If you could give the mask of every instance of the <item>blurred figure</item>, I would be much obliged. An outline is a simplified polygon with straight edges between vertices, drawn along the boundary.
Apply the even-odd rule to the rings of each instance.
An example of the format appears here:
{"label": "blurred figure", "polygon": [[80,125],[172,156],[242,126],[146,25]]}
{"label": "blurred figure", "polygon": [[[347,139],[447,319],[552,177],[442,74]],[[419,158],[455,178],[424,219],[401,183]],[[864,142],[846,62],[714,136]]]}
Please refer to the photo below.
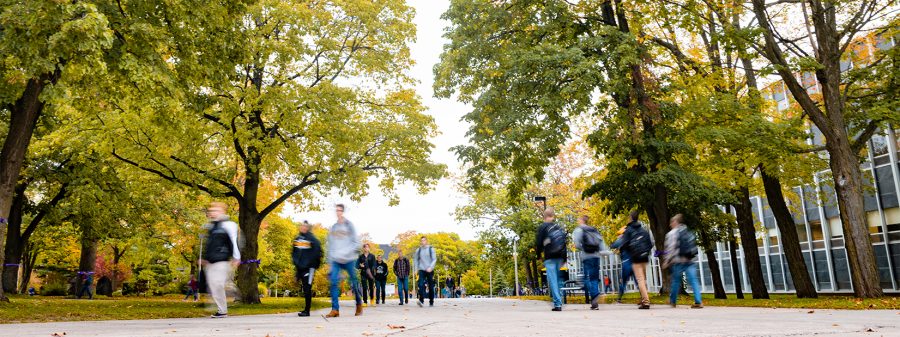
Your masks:
{"label": "blurred figure", "polygon": [[597,229],[587,224],[589,219],[586,214],[578,218],[578,225],[573,232],[573,238],[576,248],[581,251],[582,263],[584,274],[584,280],[586,291],[586,295],[588,296],[591,310],[599,310],[598,306],[600,298],[600,276],[599,278],[600,256],[609,254],[607,247],[603,241],[602,236]]}
{"label": "blurred figure", "polygon": [[[646,280],[646,268],[649,261],[653,245],[652,237],[648,231],[644,229],[642,224],[638,219],[639,211],[632,211],[630,215],[630,221],[621,237],[614,243],[614,248],[620,248],[622,251],[626,251],[631,261],[631,265],[635,280],[641,295],[641,300],[639,304],[639,309],[650,309],[650,303]],[[624,275],[623,271],[623,279],[627,280]],[[620,288],[622,292],[625,290]]]}
{"label": "blurred figure", "polygon": [[421,308],[424,304],[424,300],[427,292],[429,300],[429,305],[433,307],[436,290],[434,282],[434,268],[436,264],[436,255],[433,247],[429,245],[426,236],[420,237],[420,246],[415,252],[414,261],[418,271],[418,299],[417,303]]}
{"label": "blurred figure", "polygon": [[385,290],[388,273],[388,266],[383,260],[382,256],[376,256],[376,262],[374,268],[375,295],[374,302],[384,304],[385,302],[386,290]]}
{"label": "blurred figure", "polygon": [[321,244],[312,232],[310,232],[311,226],[307,221],[303,221],[299,228],[299,233],[293,242],[292,261],[295,267],[295,279],[300,283],[304,294],[305,302],[304,310],[297,314],[301,317],[309,317],[312,298],[312,284],[316,270],[320,267],[322,256],[322,249]]}
{"label": "blurred figure", "polygon": [[93,272],[79,272],[82,282],[81,287],[78,292],[77,297],[79,300],[86,293],[89,299],[92,299],[93,295],[91,288],[93,281]]}
{"label": "blurred figure", "polygon": [[344,212],[345,208],[343,204],[336,204],[335,209],[337,220],[328,233],[327,245],[328,260],[330,264],[330,286],[332,309],[325,317],[339,317],[339,303],[340,291],[341,271],[345,271],[348,275],[351,290],[355,297],[356,309],[355,315],[360,316],[363,312],[362,301],[360,293],[360,289],[355,270],[356,269],[357,255],[360,249],[361,244],[354,226],[351,222],[344,217]]}
{"label": "blurred figure", "polygon": [[370,247],[368,242],[363,245],[363,251],[359,256],[357,261],[362,292],[363,305],[365,306],[369,304],[369,299],[371,299],[373,306],[378,305],[375,296],[375,279],[373,274],[373,270],[376,264],[375,257],[370,252]]}
{"label": "blurred figure", "polygon": [[194,302],[197,302],[199,298],[199,284],[197,280],[195,275],[192,274],[190,279],[187,285],[187,292],[185,298],[182,300],[185,301],[193,295]]}
{"label": "blurred figure", "polygon": [[624,239],[623,234],[627,227],[627,226],[621,228],[617,233],[618,237],[616,241],[610,246],[613,248],[618,248],[622,266],[621,279],[618,288],[618,297],[616,301],[617,303],[621,304],[625,289],[629,280],[634,280],[632,264],[630,257],[627,250],[621,248]]}
{"label": "blurred figure", "polygon": [[547,282],[553,303],[553,307],[552,311],[562,311],[562,294],[561,289],[563,282],[560,271],[561,267],[566,264],[567,254],[567,236],[564,229],[560,225],[555,222],[555,214],[553,208],[547,208],[543,214],[543,222],[537,230],[535,248],[538,258],[541,258],[542,254],[547,276]]}
{"label": "blurred figure", "polygon": [[682,274],[686,275],[687,280],[690,284],[694,295],[694,303],[691,308],[703,308],[698,278],[696,265],[693,259],[697,256],[698,252],[696,244],[696,238],[683,222],[683,214],[677,214],[669,220],[671,229],[666,236],[666,250],[662,267],[664,269],[671,268],[672,283],[671,287],[669,304],[674,308],[677,303],[678,294],[681,288],[682,282]]}
{"label": "blurred figure", "polygon": [[240,252],[237,245],[238,227],[226,214],[227,205],[220,202],[213,202],[207,207],[206,214],[209,222],[203,226],[207,229],[206,246],[203,252],[201,263],[205,269],[207,289],[217,307],[217,311],[211,318],[222,318],[227,317],[227,308],[226,285],[231,279],[233,270],[240,264]]}
{"label": "blurred figure", "polygon": [[611,281],[611,280],[608,275],[604,275],[603,281],[604,289],[604,293],[606,293],[607,294],[612,292]]}
{"label": "blurred figure", "polygon": [[394,262],[393,269],[397,279],[398,295],[400,301],[400,305],[408,304],[410,296],[409,291],[409,282],[410,262],[408,258],[403,255],[402,249],[398,245],[397,249],[398,257]]}

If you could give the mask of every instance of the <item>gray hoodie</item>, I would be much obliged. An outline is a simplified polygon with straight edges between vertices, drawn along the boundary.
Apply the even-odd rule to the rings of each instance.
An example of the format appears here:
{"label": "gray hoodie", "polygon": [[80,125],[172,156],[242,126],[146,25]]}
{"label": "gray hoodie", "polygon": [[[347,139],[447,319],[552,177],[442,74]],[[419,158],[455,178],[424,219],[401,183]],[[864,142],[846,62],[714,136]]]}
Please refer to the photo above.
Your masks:
{"label": "gray hoodie", "polygon": [[436,264],[436,255],[432,245],[428,245],[424,247],[419,247],[416,251],[413,257],[417,270],[426,271],[424,270],[430,269],[433,271]]}
{"label": "gray hoodie", "polygon": [[354,226],[349,220],[344,219],[344,222],[335,223],[331,228],[328,234],[327,239],[328,261],[342,264],[356,261],[361,244]]}

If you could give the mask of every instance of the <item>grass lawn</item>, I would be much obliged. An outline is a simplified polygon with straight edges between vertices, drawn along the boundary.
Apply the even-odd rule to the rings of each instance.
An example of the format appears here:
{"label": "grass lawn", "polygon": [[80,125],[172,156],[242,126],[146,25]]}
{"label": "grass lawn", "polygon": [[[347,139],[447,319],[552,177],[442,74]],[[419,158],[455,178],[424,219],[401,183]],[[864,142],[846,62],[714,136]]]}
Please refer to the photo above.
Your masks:
{"label": "grass lawn", "polygon": [[[183,296],[170,295],[159,297],[109,297],[99,296],[91,300],[82,300],[60,297],[43,297],[13,296],[10,303],[0,303],[0,323],[50,322],[62,321],[115,320],[202,317],[209,315],[214,312],[214,307],[208,298],[201,298],[201,302],[181,302]],[[302,309],[303,300],[300,296],[286,298],[263,298],[261,305],[249,305],[229,303],[229,315],[247,315],[297,312]],[[331,305],[327,299],[314,299],[312,307],[316,309]]]}
{"label": "grass lawn", "polygon": [[[868,309],[889,309],[896,310],[900,309],[900,297],[886,297],[879,299],[861,299],[848,296],[821,295],[816,299],[798,299],[795,295],[783,294],[770,294],[770,299],[752,299],[749,294],[745,294],[745,299],[738,299],[732,294],[728,294],[728,299],[714,299],[712,294],[702,294],[704,306],[762,307],[771,308],[837,309],[863,310]],[[623,303],[637,303],[640,297],[638,293],[626,293],[623,299]],[[667,305],[669,296],[651,296],[651,303],[657,305]],[[510,298],[516,299],[549,301],[549,296],[522,296]],[[567,303],[584,303],[584,296],[570,296]],[[681,296],[678,304],[687,305],[693,303],[693,297]],[[605,303],[614,303],[617,295],[611,295],[605,297]]]}

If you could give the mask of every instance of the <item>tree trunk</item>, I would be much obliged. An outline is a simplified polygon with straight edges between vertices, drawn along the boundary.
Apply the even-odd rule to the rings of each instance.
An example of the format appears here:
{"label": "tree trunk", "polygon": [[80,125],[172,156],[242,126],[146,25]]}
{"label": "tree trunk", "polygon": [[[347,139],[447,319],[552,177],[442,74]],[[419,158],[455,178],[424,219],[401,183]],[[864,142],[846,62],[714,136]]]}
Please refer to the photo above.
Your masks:
{"label": "tree trunk", "polygon": [[704,251],[706,255],[708,263],[708,267],[711,273],[713,283],[714,293],[714,297],[717,299],[727,299],[727,296],[724,287],[720,272],[720,268],[717,260],[715,254],[716,250],[717,250],[715,245],[712,245],[711,248],[704,247]]}
{"label": "tree trunk", "polygon": [[[82,234],[80,260],[78,273],[93,273],[95,268],[97,249],[97,240],[91,235],[87,233]],[[76,284],[75,291],[76,295],[80,293],[83,285],[83,281],[79,274],[76,280]]]}
{"label": "tree trunk", "polygon": [[[665,251],[665,236],[670,229],[669,222],[668,197],[668,191],[663,185],[657,185],[654,190],[654,199],[652,205],[645,207],[650,221],[650,231],[654,240],[655,249],[659,252]],[[658,294],[665,295],[669,294],[670,287],[672,282],[670,273],[666,272],[661,272],[661,286]]]}
{"label": "tree trunk", "polygon": [[16,293],[18,289],[17,283],[22,259],[23,242],[22,237],[21,227],[23,220],[23,210],[26,199],[24,193],[28,185],[20,182],[15,189],[15,195],[10,210],[7,233],[5,239],[2,279],[2,287],[5,292]]}
{"label": "tree trunk", "polygon": [[749,189],[743,186],[738,193],[740,203],[736,207],[737,220],[744,254],[745,263],[747,266],[748,278],[750,283],[753,299],[768,299],[769,295],[767,290],[765,278],[763,277],[756,237],[756,230],[753,219],[752,212],[752,205],[749,196]]}
{"label": "tree trunk", "polygon": [[258,259],[258,235],[262,219],[257,209],[257,199],[260,180],[258,170],[260,159],[255,155],[256,151],[251,148],[250,153],[252,164],[247,165],[243,198],[239,199],[239,226],[243,235],[239,240],[239,245],[242,262],[236,270],[237,284],[239,291],[239,300],[246,304],[257,304],[261,303],[258,289],[259,263],[254,261]]}
{"label": "tree trunk", "polygon": [[817,298],[817,292],[808,272],[807,266],[803,257],[798,237],[796,225],[790,212],[784,200],[780,180],[776,177],[770,176],[762,165],[760,165],[760,171],[765,191],[768,198],[769,205],[774,214],[781,237],[782,249],[788,264],[789,269],[796,292],[797,298]]}
{"label": "tree trunk", "polygon": [[[14,190],[18,180],[37,120],[42,112],[44,104],[40,99],[40,95],[46,85],[54,83],[59,76],[58,72],[44,74],[36,78],[29,79],[23,92],[11,108],[8,132],[0,154],[0,238],[5,238],[7,230],[7,221],[14,196]],[[0,239],[0,254],[5,254],[5,240]],[[0,301],[8,301],[3,291],[3,287],[0,287]],[[0,260],[6,260],[1,255]]]}
{"label": "tree trunk", "polygon": [[22,261],[23,259],[22,267],[23,271],[21,280],[19,284],[19,293],[26,293],[29,285],[33,269],[37,260],[40,250],[34,248],[31,243],[26,243],[25,248],[22,255],[23,256]]}
{"label": "tree trunk", "polygon": [[534,287],[534,283],[533,272],[531,266],[531,261],[529,261],[525,263],[526,273],[525,271],[526,279],[526,285],[531,289],[535,288]]}
{"label": "tree trunk", "polygon": [[735,287],[735,294],[738,299],[744,299],[743,291],[742,286],[742,279],[740,271],[740,266],[737,257],[737,245],[734,234],[733,229],[728,229],[728,239],[730,255],[730,259],[733,279]]}

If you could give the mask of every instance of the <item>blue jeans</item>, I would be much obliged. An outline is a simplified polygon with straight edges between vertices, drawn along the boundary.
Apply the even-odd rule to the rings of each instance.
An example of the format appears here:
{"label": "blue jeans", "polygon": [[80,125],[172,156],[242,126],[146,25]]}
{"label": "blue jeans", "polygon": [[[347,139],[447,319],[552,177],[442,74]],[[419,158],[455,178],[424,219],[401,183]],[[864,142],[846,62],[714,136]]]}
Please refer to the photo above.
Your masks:
{"label": "blue jeans", "polygon": [[632,264],[630,259],[622,262],[622,275],[621,281],[619,287],[618,299],[621,300],[625,291],[626,286],[629,279],[634,279],[633,268]]}
{"label": "blue jeans", "polygon": [[434,303],[435,293],[436,289],[434,281],[434,271],[428,272],[423,270],[418,270],[418,301],[424,303],[426,290],[426,283],[427,285],[429,303],[432,304]]}
{"label": "blue jeans", "polygon": [[409,295],[408,281],[408,277],[404,278],[399,278],[398,276],[397,280],[398,288],[398,295],[401,304],[404,303],[408,303]]}
{"label": "blue jeans", "polygon": [[562,258],[556,258],[552,259],[548,259],[544,260],[544,264],[547,274],[547,279],[554,307],[561,307],[562,305],[561,282],[562,284],[560,269],[564,261]]}
{"label": "blue jeans", "polygon": [[693,291],[695,304],[701,304],[702,302],[699,282],[697,272],[697,268],[695,262],[691,262],[687,263],[676,263],[671,266],[672,278],[672,283],[670,295],[670,303],[677,303],[677,297],[681,287],[682,279],[682,274],[686,274],[686,277]]}
{"label": "blue jeans", "polygon": [[355,298],[355,302],[358,306],[362,303],[360,295],[360,290],[358,281],[356,275],[356,261],[350,261],[346,263],[341,263],[332,261],[330,267],[330,288],[332,309],[338,311],[339,311],[339,306],[341,271],[343,270],[347,272],[350,282],[350,286]]}
{"label": "blue jeans", "polygon": [[599,286],[600,279],[599,270],[599,265],[600,259],[596,257],[590,257],[582,260],[582,265],[584,272],[584,282],[590,299],[592,299],[599,295],[600,291]]}

